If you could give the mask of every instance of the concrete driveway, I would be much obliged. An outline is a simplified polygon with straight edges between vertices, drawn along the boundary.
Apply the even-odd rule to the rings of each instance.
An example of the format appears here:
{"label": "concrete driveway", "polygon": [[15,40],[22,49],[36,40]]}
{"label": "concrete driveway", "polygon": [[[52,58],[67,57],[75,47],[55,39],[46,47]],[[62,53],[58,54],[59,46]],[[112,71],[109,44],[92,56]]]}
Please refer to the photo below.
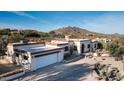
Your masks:
{"label": "concrete driveway", "polygon": [[83,80],[87,80],[88,78],[91,74],[91,68],[93,67],[92,64],[84,63],[86,62],[82,59],[80,60],[75,62],[65,63],[58,63],[42,68],[37,70],[33,72],[26,73],[26,74],[18,79],[16,80],[30,80],[45,81],[74,81]]}
{"label": "concrete driveway", "polygon": [[98,79],[96,73],[93,72],[92,69],[95,63],[100,62],[102,64],[111,64],[112,67],[118,67],[122,72],[122,68],[123,66],[121,62],[114,61],[113,58],[108,57],[108,58],[105,59],[107,60],[102,60],[102,58],[94,58],[96,59],[92,58],[92,59],[87,58],[83,58],[77,61],[68,63],[58,63],[42,68],[37,70],[33,72],[27,73],[23,76],[16,80],[24,80],[29,81],[27,80],[36,81],[84,81],[82,80],[89,81],[93,81]]}

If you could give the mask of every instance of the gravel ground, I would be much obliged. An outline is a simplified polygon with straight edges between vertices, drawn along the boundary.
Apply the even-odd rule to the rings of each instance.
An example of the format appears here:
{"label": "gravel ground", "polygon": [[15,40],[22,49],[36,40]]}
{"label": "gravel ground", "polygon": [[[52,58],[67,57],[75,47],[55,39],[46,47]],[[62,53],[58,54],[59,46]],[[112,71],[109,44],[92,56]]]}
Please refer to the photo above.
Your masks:
{"label": "gravel ground", "polygon": [[15,80],[17,80],[30,81],[28,80],[35,81],[94,81],[98,80],[98,77],[95,72],[92,71],[92,69],[95,63],[100,62],[102,64],[111,64],[111,68],[115,67],[119,68],[120,72],[124,75],[123,66],[121,62],[119,61],[114,61],[114,58],[110,57],[106,57],[103,61],[101,57],[96,57],[98,58],[90,58],[92,59],[87,58],[83,58],[77,61],[68,63],[57,63],[40,69],[36,70],[37,71],[27,73],[23,76],[18,79]]}

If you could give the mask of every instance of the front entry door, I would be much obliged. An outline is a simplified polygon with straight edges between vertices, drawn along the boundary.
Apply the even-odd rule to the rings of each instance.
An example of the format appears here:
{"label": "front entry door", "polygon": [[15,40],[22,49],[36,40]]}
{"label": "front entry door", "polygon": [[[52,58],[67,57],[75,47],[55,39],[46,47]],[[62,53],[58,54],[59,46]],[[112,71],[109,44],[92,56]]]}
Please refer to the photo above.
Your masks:
{"label": "front entry door", "polygon": [[81,53],[84,53],[84,44],[82,44],[81,51]]}

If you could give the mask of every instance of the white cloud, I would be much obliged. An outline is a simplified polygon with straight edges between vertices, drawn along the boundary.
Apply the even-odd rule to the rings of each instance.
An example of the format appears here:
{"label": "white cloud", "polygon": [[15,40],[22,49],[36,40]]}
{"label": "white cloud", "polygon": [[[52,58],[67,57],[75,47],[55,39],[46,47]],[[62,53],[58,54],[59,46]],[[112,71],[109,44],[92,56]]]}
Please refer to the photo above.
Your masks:
{"label": "white cloud", "polygon": [[35,19],[37,18],[27,13],[20,11],[8,11],[11,13],[15,14],[19,16],[22,16],[27,17],[31,19]]}
{"label": "white cloud", "polygon": [[15,15],[26,17],[32,19],[37,22],[41,24],[51,24],[51,23],[40,18],[39,20],[37,17],[36,17],[29,14],[25,12],[19,11],[7,11],[10,13],[17,14]]}

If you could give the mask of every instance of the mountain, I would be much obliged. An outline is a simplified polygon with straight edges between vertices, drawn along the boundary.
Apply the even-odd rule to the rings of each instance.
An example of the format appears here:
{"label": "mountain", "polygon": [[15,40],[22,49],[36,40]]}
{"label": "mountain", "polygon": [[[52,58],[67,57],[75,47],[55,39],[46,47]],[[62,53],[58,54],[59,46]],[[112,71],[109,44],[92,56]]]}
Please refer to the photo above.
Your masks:
{"label": "mountain", "polygon": [[5,35],[16,34],[26,35],[33,34],[31,35],[36,34],[34,35],[39,34],[40,34],[40,32],[36,30],[29,30],[31,29],[22,30],[14,29],[7,28],[3,29],[0,29],[0,35],[4,35],[5,33]]}
{"label": "mountain", "polygon": [[104,37],[107,35],[100,33],[94,32],[84,29],[78,27],[74,27],[68,26],[69,27],[65,27],[54,30],[50,31],[51,34],[60,35],[65,35],[63,36],[68,35],[72,38],[91,38],[100,37]]}
{"label": "mountain", "polygon": [[110,35],[113,35],[111,36],[123,37],[124,35],[124,34],[115,33]]}
{"label": "mountain", "polygon": [[0,29],[0,37],[3,35],[9,35],[11,37],[24,37],[24,36],[29,38],[33,38],[33,40],[36,36],[36,38],[45,39],[58,39],[65,38],[65,36],[70,36],[70,38],[83,38],[81,39],[85,38],[90,39],[102,37],[104,38],[105,36],[105,38],[116,39],[122,37],[124,37],[124,35],[122,34],[114,33],[116,34],[105,34],[96,32],[90,31],[89,30],[78,27],[74,27],[68,26],[69,27],[65,27],[53,30],[49,32],[43,32],[35,30],[27,29],[22,30],[14,29],[7,28],[3,29]]}

